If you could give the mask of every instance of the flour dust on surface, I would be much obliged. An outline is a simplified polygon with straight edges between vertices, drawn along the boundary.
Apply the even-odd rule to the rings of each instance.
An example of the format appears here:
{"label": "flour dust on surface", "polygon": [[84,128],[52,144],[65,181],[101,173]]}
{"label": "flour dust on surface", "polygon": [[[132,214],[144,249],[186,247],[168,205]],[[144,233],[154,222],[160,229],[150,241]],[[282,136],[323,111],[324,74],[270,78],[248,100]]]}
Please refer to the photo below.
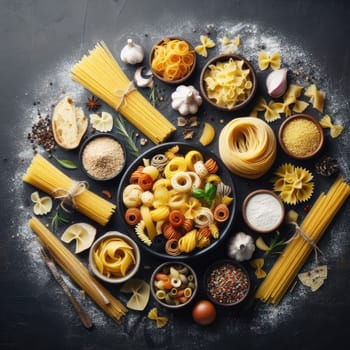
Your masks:
{"label": "flour dust on surface", "polygon": [[[22,214],[14,219],[11,226],[12,238],[17,241],[19,254],[26,256],[28,278],[37,283],[39,287],[43,287],[52,282],[52,277],[43,263],[39,251],[39,245],[34,234],[27,225],[27,221],[32,214],[32,207],[27,190],[22,182],[22,176],[33,157],[33,153],[27,141],[27,135],[36,119],[38,107],[42,115],[51,114],[53,105],[68,93],[78,105],[83,105],[88,92],[70,79],[69,73],[70,69],[80,58],[72,56],[54,64],[51,70],[43,73],[34,81],[30,91],[26,93],[36,101],[40,100],[40,106],[19,105],[20,113],[28,115],[18,127],[18,133],[15,146],[19,153],[18,157],[22,160],[9,184],[14,200]],[[332,117],[334,122],[342,124],[345,128],[349,127],[349,122],[344,119],[349,112],[349,106],[339,91],[330,90],[328,80],[323,77],[323,69],[309,54],[306,50],[280,34],[251,23],[231,23],[227,22],[219,25],[211,24],[196,27],[188,22],[183,25],[178,24],[171,30],[185,37],[190,33],[194,40],[193,44],[199,44],[199,36],[207,30],[212,32],[217,44],[215,49],[218,54],[223,51],[220,41],[225,35],[229,37],[240,36],[241,43],[236,52],[246,57],[257,67],[258,52],[263,50],[269,53],[280,51],[283,65],[302,72],[306,76],[312,76],[319,88],[326,92],[327,106],[327,111]],[[273,332],[283,323],[288,322],[307,302],[307,298],[310,292],[298,285],[292,292],[287,294],[279,306],[260,305],[249,321],[233,318],[222,326],[227,333],[238,332],[252,332],[258,334],[267,334]],[[70,287],[88,309],[96,327],[101,327],[105,333],[115,333],[115,328],[112,321],[90,301],[88,297],[84,299],[80,291],[66,276],[65,278]],[[340,225],[335,234],[328,233],[327,243],[323,249],[324,254],[340,257],[345,253],[344,248],[349,244],[345,225]],[[338,158],[344,178],[349,182],[350,172],[346,156],[350,154],[343,134],[335,142],[340,155],[344,153],[339,150],[348,150],[344,158]],[[201,344],[207,338],[208,343],[215,341],[215,335],[210,330],[206,333],[197,325],[192,323],[189,327],[189,334]],[[127,331],[139,325],[146,317],[134,312],[129,312],[124,322],[124,330]],[[125,42],[125,38],[134,35],[130,32],[111,43],[111,48],[117,56]],[[63,295],[60,309],[69,321],[75,316]],[[170,314],[169,332],[177,333],[176,317]],[[158,37],[160,32],[152,35],[152,28],[147,29],[148,39]],[[297,75],[297,83],[307,86],[306,81]],[[142,44],[142,35],[134,33]]]}

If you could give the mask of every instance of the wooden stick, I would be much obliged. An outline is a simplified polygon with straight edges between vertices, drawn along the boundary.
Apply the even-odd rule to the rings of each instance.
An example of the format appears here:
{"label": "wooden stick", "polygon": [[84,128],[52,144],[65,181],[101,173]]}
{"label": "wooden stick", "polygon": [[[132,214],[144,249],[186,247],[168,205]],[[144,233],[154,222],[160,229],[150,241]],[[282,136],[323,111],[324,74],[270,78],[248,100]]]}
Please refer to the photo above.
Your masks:
{"label": "wooden stick", "polygon": [[72,294],[69,289],[67,283],[63,280],[62,276],[58,270],[54,261],[48,249],[43,247],[40,251],[43,257],[44,262],[48,267],[57,282],[61,287],[76,311],[83,325],[89,330],[92,326],[92,321],[89,315],[85,311],[80,304]]}

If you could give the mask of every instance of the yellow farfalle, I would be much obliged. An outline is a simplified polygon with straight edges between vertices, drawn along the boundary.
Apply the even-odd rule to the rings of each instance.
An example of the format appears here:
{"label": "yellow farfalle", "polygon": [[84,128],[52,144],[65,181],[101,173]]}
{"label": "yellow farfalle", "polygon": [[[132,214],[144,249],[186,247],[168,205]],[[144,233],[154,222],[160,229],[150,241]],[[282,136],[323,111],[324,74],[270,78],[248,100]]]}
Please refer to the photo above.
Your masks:
{"label": "yellow farfalle", "polygon": [[231,39],[226,36],[225,36],[220,40],[223,47],[223,53],[224,53],[228,54],[233,53],[237,50],[240,45],[240,38],[241,37],[237,36],[232,39]]}
{"label": "yellow farfalle", "polygon": [[313,107],[322,113],[324,108],[324,106],[325,92],[318,90],[317,86],[314,83],[307,88],[305,92],[305,96],[309,97],[310,101],[311,104],[312,102]]}
{"label": "yellow farfalle", "polygon": [[320,121],[321,126],[324,128],[329,128],[331,137],[334,138],[338,137],[341,133],[343,131],[344,127],[340,125],[333,124],[329,115],[325,115]]}
{"label": "yellow farfalle", "polygon": [[156,321],[157,328],[161,328],[165,326],[168,322],[168,318],[163,316],[159,316],[158,313],[158,311],[156,307],[155,307],[151,309],[148,314],[148,318]]}
{"label": "yellow farfalle", "polygon": [[266,272],[262,269],[264,265],[264,259],[262,258],[258,258],[253,260],[250,262],[251,267],[255,269],[255,274],[258,279],[261,279],[266,277]]}
{"label": "yellow farfalle", "polygon": [[313,176],[311,172],[304,168],[300,167],[296,167],[290,164],[282,164],[274,173],[275,177],[272,179],[273,185],[274,184],[273,188],[275,192],[279,192],[282,201],[288,204],[293,205],[297,204],[297,203],[306,201],[311,198],[313,192],[314,186],[314,182],[312,182]]}
{"label": "yellow farfalle", "polygon": [[258,62],[259,68],[262,70],[266,70],[270,65],[272,69],[275,70],[279,69],[281,64],[281,57],[279,52],[272,53],[270,57],[266,52],[260,52],[258,58]]}
{"label": "yellow farfalle", "polygon": [[207,57],[208,55],[207,48],[211,48],[215,47],[215,42],[207,36],[203,35],[201,35],[200,38],[200,40],[202,44],[195,47],[195,49],[196,53],[204,57]]}

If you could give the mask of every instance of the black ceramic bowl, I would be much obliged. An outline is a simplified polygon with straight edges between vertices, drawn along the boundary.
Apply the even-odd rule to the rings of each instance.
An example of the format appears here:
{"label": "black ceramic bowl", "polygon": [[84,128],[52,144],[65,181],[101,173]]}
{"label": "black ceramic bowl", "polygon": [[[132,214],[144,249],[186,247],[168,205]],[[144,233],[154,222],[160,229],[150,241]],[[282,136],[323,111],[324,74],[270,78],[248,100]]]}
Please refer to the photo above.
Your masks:
{"label": "black ceramic bowl", "polygon": [[[126,225],[128,234],[139,244],[141,248],[150,254],[159,258],[170,260],[186,260],[202,256],[219,246],[229,233],[236,213],[236,204],[235,200],[236,196],[236,189],[231,175],[218,157],[213,153],[201,147],[190,144],[179,142],[169,142],[153,147],[137,158],[128,168],[125,172],[120,182],[117,197],[118,213]],[[123,202],[123,192],[126,186],[129,185],[129,180],[132,173],[136,170],[139,165],[143,165],[143,159],[149,159],[158,154],[164,154],[167,150],[176,145],[179,146],[179,154],[183,154],[183,155],[192,150],[198,150],[204,157],[204,161],[212,157],[220,167],[217,173],[220,177],[222,182],[226,185],[231,187],[232,191],[230,195],[235,199],[228,205],[230,212],[229,219],[219,225],[219,235],[217,239],[211,239],[211,243],[206,247],[199,249],[198,247],[189,253],[182,253],[176,256],[172,256],[165,252],[164,247],[154,244],[155,242],[159,243],[159,240],[164,239],[163,235],[159,235],[152,241],[153,243],[149,246],[142,242],[136,234],[134,227],[128,225],[125,220],[125,213],[127,209]]]}
{"label": "black ceramic bowl", "polygon": [[[198,291],[198,283],[195,271],[187,264],[183,262],[165,262],[158,266],[153,272],[150,280],[151,292],[153,297],[158,303],[164,307],[172,309],[181,309],[191,303]],[[171,269],[180,275],[171,276]],[[170,280],[164,280],[164,275],[166,275]],[[162,279],[158,278],[161,274]],[[171,287],[166,285],[170,283]],[[182,290],[183,294],[178,292]]]}
{"label": "black ceramic bowl", "polygon": [[[244,57],[239,55],[233,54],[221,54],[214,57],[206,63],[201,72],[200,79],[200,87],[201,93],[204,98],[209,104],[218,109],[223,111],[234,112],[240,111],[246,108],[253,100],[257,90],[257,80],[256,73],[253,67],[249,61]],[[209,98],[206,84],[205,79],[206,74],[210,70],[210,66],[214,65],[220,62],[227,62],[231,59],[234,61],[243,61],[243,69],[249,69],[249,74],[248,76],[252,84],[250,92],[243,101],[239,102],[231,107],[220,105],[213,99]]]}
{"label": "black ceramic bowl", "polygon": [[209,300],[213,302],[216,305],[222,307],[232,307],[242,303],[248,296],[251,287],[249,274],[241,264],[233,260],[227,259],[222,259],[215,262],[209,266],[204,275],[204,288]]}
{"label": "black ceramic bowl", "polygon": [[[81,168],[87,176],[96,181],[105,181],[112,180],[120,174],[124,168],[126,160],[126,152],[123,143],[118,140],[118,138],[113,135],[105,133],[96,134],[85,140],[80,149],[79,154],[79,160]],[[87,157],[86,156],[87,149],[90,155],[91,156]],[[111,147],[116,150],[111,153]]]}

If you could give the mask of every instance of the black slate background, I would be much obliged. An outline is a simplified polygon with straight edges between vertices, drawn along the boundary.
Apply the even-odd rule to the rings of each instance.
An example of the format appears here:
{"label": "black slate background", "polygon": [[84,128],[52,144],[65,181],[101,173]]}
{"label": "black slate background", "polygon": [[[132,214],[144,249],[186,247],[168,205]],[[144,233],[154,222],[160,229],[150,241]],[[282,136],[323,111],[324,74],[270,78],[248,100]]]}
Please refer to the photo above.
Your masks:
{"label": "black slate background", "polygon": [[[155,348],[174,349],[185,348],[211,349],[216,346],[233,349],[327,349],[337,344],[346,344],[348,337],[350,306],[349,288],[350,260],[350,240],[345,242],[344,257],[333,257],[331,275],[322,291],[305,300],[303,310],[268,334],[257,334],[249,329],[250,320],[257,312],[253,306],[240,312],[219,311],[218,321],[211,328],[194,327],[188,311],[170,315],[171,323],[164,329],[159,331],[149,327],[144,313],[138,316],[139,321],[129,324],[125,320],[119,327],[110,322],[105,329],[97,327],[87,332],[74,317],[68,319],[59,309],[66,298],[48,274],[47,290],[40,290],[35,282],[29,278],[26,270],[28,257],[20,251],[13,235],[17,233],[16,223],[21,215],[29,216],[31,205],[28,200],[32,188],[23,186],[23,203],[15,202],[11,186],[14,172],[19,167],[23,167],[16,146],[23,138],[23,143],[27,142],[20,126],[27,115],[23,115],[17,105],[28,105],[28,112],[37,97],[32,93],[31,84],[41,72],[53,67],[56,61],[77,52],[82,55],[100,39],[110,43],[112,51],[118,53],[121,47],[114,44],[120,36],[126,37],[129,31],[135,33],[145,28],[162,36],[162,29],[168,32],[171,24],[179,21],[191,21],[196,29],[209,23],[219,23],[223,21],[256,23],[265,28],[271,28],[297,42],[319,61],[331,87],[341,90],[346,100],[350,98],[349,69],[350,4],[345,0],[329,1],[221,1],[156,1],[115,1],[77,0],[73,1],[15,0],[0,0],[0,26],[3,39],[0,51],[1,101],[0,156],[1,165],[0,256],[0,349],[22,349],[28,347],[35,349],[132,349]],[[192,262],[201,274],[209,261],[226,254],[223,248],[204,260]],[[246,325],[246,329],[223,331],[225,322],[234,324],[234,317],[241,317]],[[245,194],[256,186],[237,180],[240,190],[237,199],[240,203]],[[348,222],[349,205],[347,204],[337,224]],[[142,264],[155,266],[158,262],[145,255]],[[118,218],[114,218],[108,228],[123,228]],[[346,147],[339,156],[349,159],[350,149]],[[145,35],[145,46],[149,48],[153,40]],[[99,191],[104,186],[92,183],[93,189]],[[110,185],[115,196],[118,181]],[[151,271],[145,270],[140,272],[146,279]],[[199,32],[189,33],[189,37],[198,38]],[[242,225],[238,220],[235,229],[240,229]],[[182,136],[179,130],[173,139]],[[170,113],[168,108],[163,106],[164,111]],[[166,94],[168,88],[161,85]],[[207,108],[214,115],[218,113]],[[118,293],[117,288],[110,289]],[[216,143],[211,147],[216,150]],[[333,145],[328,145],[330,152]]]}

